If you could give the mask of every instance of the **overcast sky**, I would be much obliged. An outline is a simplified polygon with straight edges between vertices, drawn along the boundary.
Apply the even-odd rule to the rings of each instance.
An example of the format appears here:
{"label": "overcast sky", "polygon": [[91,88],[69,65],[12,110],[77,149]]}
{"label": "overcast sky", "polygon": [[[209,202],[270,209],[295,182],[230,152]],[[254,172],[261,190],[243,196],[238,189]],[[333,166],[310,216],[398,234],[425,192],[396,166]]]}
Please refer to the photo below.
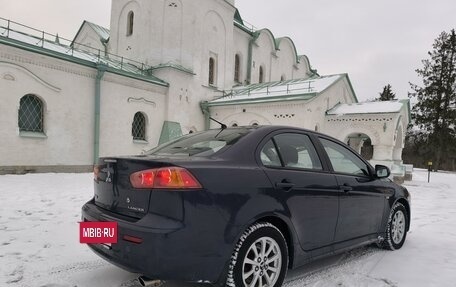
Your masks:
{"label": "overcast sky", "polygon": [[[355,0],[320,0],[316,1],[290,0],[273,1],[269,0],[236,0],[236,4],[244,20],[252,24],[257,28],[269,28],[276,37],[288,36],[293,39],[299,54],[304,54],[308,56],[313,67],[322,75],[341,73],[348,73],[359,99],[364,100],[376,97],[386,84],[391,84],[398,97],[405,98],[410,90],[408,82],[421,83],[415,72],[416,68],[422,68],[421,60],[427,57],[427,53],[432,47],[433,41],[440,32],[456,28],[456,0],[387,0],[377,1]],[[109,28],[111,0],[0,0],[0,17],[10,19],[50,33],[58,33],[63,37],[72,39],[84,19]]]}

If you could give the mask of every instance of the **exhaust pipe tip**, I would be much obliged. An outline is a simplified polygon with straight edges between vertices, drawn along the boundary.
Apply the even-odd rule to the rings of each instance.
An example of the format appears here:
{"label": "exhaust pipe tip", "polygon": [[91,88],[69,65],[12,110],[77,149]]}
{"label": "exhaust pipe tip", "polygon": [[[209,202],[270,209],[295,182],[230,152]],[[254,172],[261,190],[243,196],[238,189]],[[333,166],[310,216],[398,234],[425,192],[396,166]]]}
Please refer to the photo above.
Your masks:
{"label": "exhaust pipe tip", "polygon": [[141,285],[141,286],[154,287],[160,287],[164,282],[160,280],[155,279],[151,279],[145,276],[140,276],[139,275],[138,280]]}

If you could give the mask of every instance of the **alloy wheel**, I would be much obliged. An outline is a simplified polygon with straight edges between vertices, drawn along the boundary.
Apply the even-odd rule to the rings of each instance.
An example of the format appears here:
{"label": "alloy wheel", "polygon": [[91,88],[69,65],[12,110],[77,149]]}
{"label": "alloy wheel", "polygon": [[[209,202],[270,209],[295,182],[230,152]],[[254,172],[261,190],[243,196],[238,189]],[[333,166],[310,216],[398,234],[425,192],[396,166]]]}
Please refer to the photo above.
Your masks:
{"label": "alloy wheel", "polygon": [[400,210],[398,210],[394,215],[392,221],[392,230],[391,228],[392,235],[392,239],[395,244],[399,244],[402,240],[404,236],[405,232],[405,217],[404,213]]}
{"label": "alloy wheel", "polygon": [[273,238],[267,237],[262,237],[258,239],[251,245],[246,254],[243,261],[242,272],[242,279],[244,283],[244,286],[253,287],[269,287],[274,286],[278,279],[281,271],[282,261],[282,257],[281,250],[278,243]]}

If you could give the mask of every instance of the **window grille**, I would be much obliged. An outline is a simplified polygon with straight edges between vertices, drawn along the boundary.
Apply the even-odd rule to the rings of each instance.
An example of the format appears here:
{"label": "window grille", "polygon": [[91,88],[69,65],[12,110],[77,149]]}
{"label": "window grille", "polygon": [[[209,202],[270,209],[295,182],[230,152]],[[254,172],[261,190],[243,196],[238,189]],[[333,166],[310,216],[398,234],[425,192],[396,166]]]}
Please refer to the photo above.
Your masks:
{"label": "window grille", "polygon": [[209,85],[214,85],[215,81],[215,59],[211,57],[209,60]]}
{"label": "window grille", "polygon": [[140,112],[137,112],[134,116],[133,122],[132,125],[132,132],[133,140],[146,140],[146,120],[144,114]]}
{"label": "window grille", "polygon": [[38,132],[44,132],[43,125],[43,104],[41,100],[37,97],[33,95],[26,95],[21,98],[20,103],[19,114],[18,119],[19,131]]}
{"label": "window grille", "polygon": [[240,57],[237,53],[235,56],[235,62],[234,77],[234,81],[239,83],[240,81]]}

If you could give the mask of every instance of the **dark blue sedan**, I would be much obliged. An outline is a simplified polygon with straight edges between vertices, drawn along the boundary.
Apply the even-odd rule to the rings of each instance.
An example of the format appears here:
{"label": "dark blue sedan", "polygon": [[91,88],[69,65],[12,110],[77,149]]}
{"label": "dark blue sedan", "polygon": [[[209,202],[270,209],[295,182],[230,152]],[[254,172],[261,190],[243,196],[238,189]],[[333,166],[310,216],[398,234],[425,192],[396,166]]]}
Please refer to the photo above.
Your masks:
{"label": "dark blue sedan", "polygon": [[158,282],[150,280],[172,280],[213,283],[218,285],[260,287],[281,286],[288,269],[298,267],[313,260],[364,245],[374,243],[391,250],[399,249],[404,243],[410,223],[410,204],[407,190],[389,180],[390,170],[384,166],[373,167],[345,144],[326,135],[298,128],[275,126],[259,126],[216,129],[187,135],[137,156],[101,158],[94,169],[95,181],[95,196],[81,208],[83,221],[116,221],[118,225],[118,244],[88,244],[94,252],[108,261],[124,269],[141,274],[140,282],[145,285]]}

